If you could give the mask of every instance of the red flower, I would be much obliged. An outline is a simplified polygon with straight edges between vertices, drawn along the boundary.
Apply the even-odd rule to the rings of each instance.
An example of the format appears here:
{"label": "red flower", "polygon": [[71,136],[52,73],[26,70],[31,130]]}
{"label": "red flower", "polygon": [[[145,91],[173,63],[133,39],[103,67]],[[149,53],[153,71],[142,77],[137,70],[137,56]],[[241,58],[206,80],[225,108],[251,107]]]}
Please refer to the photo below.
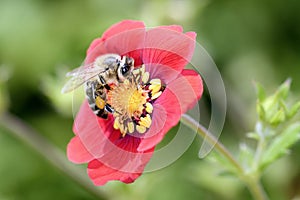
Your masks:
{"label": "red flower", "polygon": [[203,87],[201,78],[195,71],[184,69],[193,55],[196,34],[192,32],[182,33],[182,27],[176,25],[170,26],[163,26],[146,30],[144,23],[137,21],[126,20],[112,26],[99,38],[94,40],[87,51],[86,64],[93,63],[98,56],[112,53],[130,57],[134,59],[135,69],[139,69],[141,65],[145,66],[145,72],[138,71],[145,79],[140,78],[139,88],[127,81],[126,86],[117,87],[108,95],[113,107],[125,110],[129,117],[129,121],[122,120],[118,113],[109,114],[108,119],[103,119],[95,115],[85,100],[76,117],[73,130],[76,136],[68,143],[67,153],[69,160],[75,163],[88,163],[88,175],[96,185],[102,185],[111,180],[119,180],[125,183],[131,183],[140,176],[151,157],[155,147],[163,138],[170,128],[174,126],[179,122],[181,114],[192,108],[202,95]]}

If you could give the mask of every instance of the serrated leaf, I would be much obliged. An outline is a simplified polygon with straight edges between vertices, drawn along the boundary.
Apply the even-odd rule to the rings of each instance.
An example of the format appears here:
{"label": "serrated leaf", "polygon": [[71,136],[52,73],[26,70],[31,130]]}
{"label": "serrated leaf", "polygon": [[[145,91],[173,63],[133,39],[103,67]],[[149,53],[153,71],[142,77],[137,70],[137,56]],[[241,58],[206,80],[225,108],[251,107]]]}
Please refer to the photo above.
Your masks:
{"label": "serrated leaf", "polygon": [[261,168],[264,168],[277,159],[286,154],[286,153],[292,145],[296,143],[299,139],[300,127],[300,123],[294,123],[287,128],[280,134],[275,138],[273,140],[263,154],[260,165]]}

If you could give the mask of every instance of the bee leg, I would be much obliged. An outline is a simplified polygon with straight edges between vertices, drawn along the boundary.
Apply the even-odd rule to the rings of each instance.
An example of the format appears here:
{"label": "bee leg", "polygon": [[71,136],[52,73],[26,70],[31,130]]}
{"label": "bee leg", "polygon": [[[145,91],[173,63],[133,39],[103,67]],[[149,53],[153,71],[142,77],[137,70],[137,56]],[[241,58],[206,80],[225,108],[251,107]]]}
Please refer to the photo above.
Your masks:
{"label": "bee leg", "polygon": [[108,114],[105,110],[101,109],[97,111],[96,115],[99,117],[104,118],[102,119],[107,119],[108,118]]}
{"label": "bee leg", "polygon": [[105,107],[105,109],[107,112],[114,113],[115,111],[111,106],[110,104],[106,104]]}
{"label": "bee leg", "polygon": [[102,85],[108,90],[110,90],[111,89],[109,85],[108,85],[103,77],[104,76],[99,75],[99,79],[100,79]]}

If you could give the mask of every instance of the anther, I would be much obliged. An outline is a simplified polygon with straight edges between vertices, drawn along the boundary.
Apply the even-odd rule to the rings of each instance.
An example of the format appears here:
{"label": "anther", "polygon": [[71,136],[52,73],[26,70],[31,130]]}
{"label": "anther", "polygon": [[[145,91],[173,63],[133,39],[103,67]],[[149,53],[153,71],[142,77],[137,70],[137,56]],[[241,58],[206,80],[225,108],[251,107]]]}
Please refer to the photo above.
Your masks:
{"label": "anther", "polygon": [[146,131],[146,127],[138,125],[136,125],[136,130],[140,133],[145,133]]}
{"label": "anther", "polygon": [[129,85],[130,84],[129,80],[125,79],[124,82],[125,85]]}
{"label": "anther", "polygon": [[157,93],[152,95],[151,99],[153,100],[159,97],[162,93],[162,91],[161,91],[157,92]]}
{"label": "anther", "polygon": [[141,74],[144,74],[145,72],[145,66],[144,63],[140,69]]}
{"label": "anther", "polygon": [[153,109],[153,107],[151,103],[148,102],[144,105],[146,106],[145,109],[147,113],[152,113]]}
{"label": "anther", "polygon": [[149,89],[152,90],[152,93],[156,93],[156,92],[160,91],[161,87],[161,80],[159,79],[152,79],[150,82],[150,84]]}
{"label": "anther", "polygon": [[134,123],[133,122],[129,122],[127,125],[129,133],[133,133],[134,131]]}
{"label": "anther", "polygon": [[119,117],[115,118],[113,127],[117,130],[120,128]]}
{"label": "anther", "polygon": [[143,83],[147,83],[149,79],[150,75],[149,72],[145,72],[142,77],[142,81]]}
{"label": "anther", "polygon": [[116,110],[112,113],[115,118],[113,126],[115,129],[120,131],[122,136],[125,137],[126,134],[132,134],[135,132],[143,134],[150,128],[152,123],[151,114],[154,110],[152,103],[162,94],[163,88],[161,80],[157,78],[151,80],[149,72],[145,72],[145,65],[132,71],[132,76],[115,86],[108,92],[107,99],[107,103],[111,105]]}
{"label": "anther", "polygon": [[142,126],[147,127],[145,128],[149,128],[152,122],[151,118],[149,114],[147,114],[146,117],[141,117],[140,120],[139,124]]}

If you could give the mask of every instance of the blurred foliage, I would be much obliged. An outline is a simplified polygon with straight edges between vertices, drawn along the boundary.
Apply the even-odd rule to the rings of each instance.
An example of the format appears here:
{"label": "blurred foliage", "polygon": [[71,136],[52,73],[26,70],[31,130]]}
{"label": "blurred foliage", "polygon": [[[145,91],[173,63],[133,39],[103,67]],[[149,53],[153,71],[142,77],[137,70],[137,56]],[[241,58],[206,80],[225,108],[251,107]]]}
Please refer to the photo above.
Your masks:
{"label": "blurred foliage", "polygon": [[[300,84],[300,55],[300,0],[263,0],[247,0],[243,1],[231,0],[158,0],[148,1],[130,0],[126,1],[116,0],[87,0],[83,1],[65,0],[0,0],[0,65],[6,66],[13,72],[10,79],[5,82],[6,94],[1,93],[1,100],[5,95],[10,99],[9,110],[33,126],[48,139],[63,150],[72,136],[72,116],[67,114],[72,112],[66,96],[61,97],[58,93],[64,83],[57,71],[63,65],[74,68],[80,65],[85,57],[85,52],[91,41],[102,34],[110,25],[124,19],[132,19],[143,20],[147,26],[156,26],[166,24],[181,24],[185,31],[197,31],[197,41],[205,47],[215,61],[221,72],[226,86],[228,99],[228,116],[221,140],[234,152],[237,148],[236,139],[245,136],[236,134],[251,130],[256,119],[255,112],[255,91],[252,84],[253,80],[261,82],[269,90],[273,89],[288,77],[292,78],[294,95],[299,98]],[[191,147],[179,160],[169,167],[153,173],[144,175],[133,184],[110,183],[102,188],[123,199],[182,199],[188,196],[191,199],[251,199],[250,194],[238,180],[225,180],[213,173],[216,166],[211,166],[204,160],[196,160],[199,142],[195,141]],[[0,128],[0,151],[1,157],[0,172],[1,176],[0,187],[0,199],[96,199],[66,177],[50,166],[43,158]],[[266,173],[263,178],[268,193],[273,200],[290,199],[300,195],[300,145],[296,145],[289,156],[276,162]],[[204,102],[203,106],[209,106],[209,102]]]}
{"label": "blurred foliage", "polygon": [[6,112],[9,106],[9,100],[7,88],[7,84],[6,83],[10,77],[11,73],[8,68],[4,66],[0,66],[0,115],[5,112]]}
{"label": "blurred foliage", "polygon": [[[271,96],[266,96],[266,92],[260,84],[257,84],[257,114],[258,118],[253,132],[246,134],[249,138],[254,139],[256,143],[254,147],[251,147],[245,143],[241,144],[237,159],[237,162],[241,165],[241,169],[228,160],[218,154],[213,153],[214,160],[224,167],[225,172],[222,173],[240,178],[243,182],[247,184],[251,191],[251,183],[259,181],[266,168],[283,156],[290,152],[291,147],[300,139],[300,127],[299,118],[295,120],[294,116],[299,112],[299,103],[290,103],[287,98],[290,91],[290,86],[291,82],[288,78]],[[290,106],[287,105],[289,102]]]}

